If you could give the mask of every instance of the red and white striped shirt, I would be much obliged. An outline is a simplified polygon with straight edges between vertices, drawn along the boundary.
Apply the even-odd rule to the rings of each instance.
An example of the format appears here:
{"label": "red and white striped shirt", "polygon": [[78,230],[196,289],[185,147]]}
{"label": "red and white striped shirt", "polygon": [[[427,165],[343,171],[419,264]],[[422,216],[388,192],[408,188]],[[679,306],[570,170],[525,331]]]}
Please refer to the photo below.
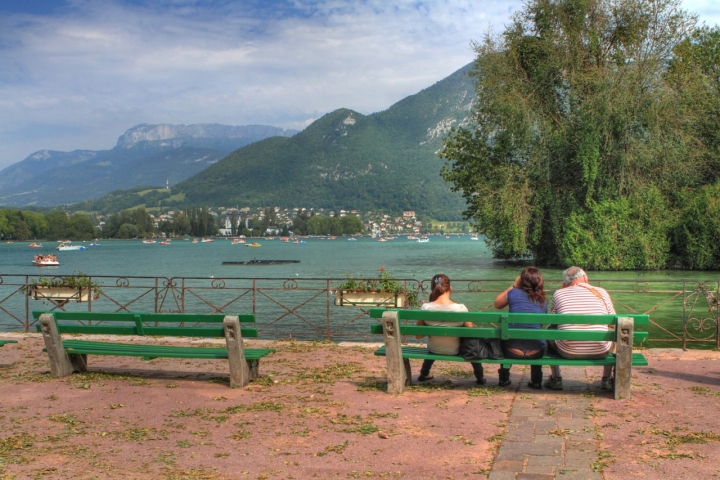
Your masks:
{"label": "red and white striped shirt", "polygon": [[[571,314],[612,314],[616,313],[609,295],[603,288],[592,286],[586,283],[579,283],[575,285],[557,290],[553,295],[550,313]],[[563,341],[559,340],[555,342],[559,351],[570,355],[579,354],[600,355],[604,353],[609,353],[612,348],[612,342]],[[608,331],[608,325],[558,325],[559,330],[570,329],[592,331]],[[599,298],[594,292],[600,295]]]}

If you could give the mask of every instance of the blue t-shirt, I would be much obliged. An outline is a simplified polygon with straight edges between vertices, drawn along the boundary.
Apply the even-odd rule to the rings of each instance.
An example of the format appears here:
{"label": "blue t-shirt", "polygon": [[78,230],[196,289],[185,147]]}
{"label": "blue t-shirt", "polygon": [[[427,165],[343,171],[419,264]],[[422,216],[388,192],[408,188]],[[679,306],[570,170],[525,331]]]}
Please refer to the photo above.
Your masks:
{"label": "blue t-shirt", "polygon": [[[513,288],[507,292],[507,298],[510,313],[547,313],[548,307],[546,302],[542,304],[537,303],[530,300],[527,293],[523,289]],[[546,343],[544,340],[513,340],[506,342],[506,346],[510,346],[521,349],[532,349],[545,347]],[[540,329],[542,328],[540,324],[509,324],[510,328]]]}

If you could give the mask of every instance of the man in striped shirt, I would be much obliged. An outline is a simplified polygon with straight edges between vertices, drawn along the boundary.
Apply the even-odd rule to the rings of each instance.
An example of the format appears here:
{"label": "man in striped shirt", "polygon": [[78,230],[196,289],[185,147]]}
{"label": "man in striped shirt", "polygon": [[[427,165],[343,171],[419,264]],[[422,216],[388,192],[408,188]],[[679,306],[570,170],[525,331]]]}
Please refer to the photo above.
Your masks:
{"label": "man in striped shirt", "polygon": [[[609,295],[603,288],[590,286],[587,275],[581,268],[573,266],[563,272],[563,287],[554,293],[550,313],[569,314],[612,314],[616,313]],[[613,342],[567,341],[550,342],[550,348],[554,347],[561,357],[571,359],[603,359],[613,350]],[[559,366],[552,366],[552,376],[545,383],[545,387],[556,390],[562,390],[562,379]],[[597,331],[607,331],[608,325],[557,325],[560,330],[567,329]],[[612,389],[612,366],[604,366],[604,371],[601,383],[601,387],[606,390]]]}

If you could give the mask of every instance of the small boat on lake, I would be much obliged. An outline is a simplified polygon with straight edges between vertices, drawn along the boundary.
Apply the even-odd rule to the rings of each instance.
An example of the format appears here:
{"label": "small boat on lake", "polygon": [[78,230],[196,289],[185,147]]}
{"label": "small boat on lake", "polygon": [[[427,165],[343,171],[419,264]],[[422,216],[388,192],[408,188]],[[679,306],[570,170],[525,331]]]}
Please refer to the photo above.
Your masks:
{"label": "small boat on lake", "polygon": [[201,241],[201,243],[210,243],[214,242],[214,239],[207,238],[203,238]]}
{"label": "small boat on lake", "polygon": [[169,245],[171,244],[170,240],[167,240],[159,242],[159,245]]}
{"label": "small boat on lake", "polygon": [[46,256],[42,255],[36,255],[33,260],[32,264],[35,266],[58,266],[60,265],[56,258],[54,254],[51,254]]}
{"label": "small boat on lake", "polygon": [[256,242],[253,242],[249,244],[244,245],[247,247],[259,247],[263,246],[261,244]]}
{"label": "small boat on lake", "polygon": [[42,244],[32,243],[27,246],[30,248],[41,248],[43,247]]}
{"label": "small boat on lake", "polygon": [[153,244],[158,243],[155,240],[151,239],[146,239],[142,240],[142,243],[147,244]]}
{"label": "small boat on lake", "polygon": [[231,242],[232,245],[239,244],[245,244],[246,242],[245,240],[240,238],[235,238],[237,239],[233,239]]}
{"label": "small boat on lake", "polygon": [[78,245],[73,245],[69,242],[64,242],[59,244],[56,248],[57,250],[62,251],[75,251],[84,250],[88,249],[84,246]]}
{"label": "small boat on lake", "polygon": [[429,242],[429,238],[425,237],[423,238],[417,239],[417,242],[420,243],[427,243]]}
{"label": "small boat on lake", "polygon": [[479,240],[478,235],[479,234],[472,234],[470,241],[471,240]]}

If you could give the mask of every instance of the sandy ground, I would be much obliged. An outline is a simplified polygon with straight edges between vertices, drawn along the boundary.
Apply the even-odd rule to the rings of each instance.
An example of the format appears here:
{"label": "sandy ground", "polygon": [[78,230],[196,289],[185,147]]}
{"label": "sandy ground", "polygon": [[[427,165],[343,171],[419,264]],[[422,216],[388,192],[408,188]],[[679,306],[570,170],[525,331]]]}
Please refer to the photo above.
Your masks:
{"label": "sandy ground", "polygon": [[[243,389],[229,389],[226,362],[171,359],[142,360],[118,357],[89,357],[90,372],[59,379],[51,377],[41,338],[37,335],[0,335],[20,342],[0,348],[0,479],[49,478],[283,479],[320,478],[487,478],[516,394],[522,368],[514,368],[511,388],[477,387],[468,365],[436,362],[434,382],[413,387],[398,397],[384,393],[385,358],[372,356],[373,347],[289,341],[247,343],[251,346],[270,346],[278,351],[260,362],[261,379]],[[720,352],[688,352],[649,350],[650,367],[634,370],[633,401],[615,402],[608,393],[594,394],[592,416],[601,433],[598,441],[604,478],[711,478],[720,472]],[[498,382],[494,367],[485,369],[489,385]],[[420,362],[412,364],[416,375]]]}

